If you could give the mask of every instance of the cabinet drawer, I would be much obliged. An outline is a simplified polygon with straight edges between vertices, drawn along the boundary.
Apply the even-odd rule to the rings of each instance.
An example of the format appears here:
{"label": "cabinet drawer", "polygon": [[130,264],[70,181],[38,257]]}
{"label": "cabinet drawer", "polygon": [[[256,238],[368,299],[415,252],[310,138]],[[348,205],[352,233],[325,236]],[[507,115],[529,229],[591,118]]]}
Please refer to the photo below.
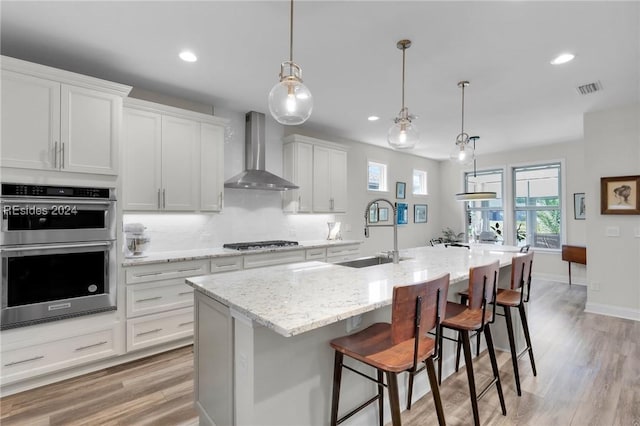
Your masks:
{"label": "cabinet drawer", "polygon": [[352,259],[356,257],[360,254],[360,247],[358,243],[354,245],[333,246],[327,248],[327,261],[331,262],[335,262],[344,260],[348,260]]}
{"label": "cabinet drawer", "polygon": [[211,273],[223,272],[242,269],[243,265],[243,256],[232,256],[228,257],[216,258],[211,259]]}
{"label": "cabinet drawer", "polygon": [[157,282],[145,283],[137,285],[127,286],[126,293],[127,318],[129,318],[175,309],[188,307],[193,305],[193,288],[184,283],[184,279],[179,279],[168,280]]}
{"label": "cabinet drawer", "polygon": [[205,275],[209,273],[209,262],[206,260],[197,260],[195,261],[175,262],[159,264],[128,267],[125,268],[125,280],[126,284],[132,284],[153,281],[164,280],[176,278],[183,278],[200,275]]}
{"label": "cabinet drawer", "polygon": [[193,307],[186,308],[127,320],[127,351],[131,351],[179,339],[192,336],[194,322]]}
{"label": "cabinet drawer", "polygon": [[306,252],[306,260],[321,260],[321,261],[325,260],[326,256],[326,249],[324,248],[316,248],[312,249],[307,249]]}
{"label": "cabinet drawer", "polygon": [[1,377],[4,384],[84,363],[108,357],[117,355],[115,344],[115,327],[49,342],[8,350],[2,352],[2,370]]}
{"label": "cabinet drawer", "polygon": [[247,255],[244,258],[244,269],[290,263],[301,262],[305,261],[305,250],[286,250],[288,251],[276,252],[262,253]]}

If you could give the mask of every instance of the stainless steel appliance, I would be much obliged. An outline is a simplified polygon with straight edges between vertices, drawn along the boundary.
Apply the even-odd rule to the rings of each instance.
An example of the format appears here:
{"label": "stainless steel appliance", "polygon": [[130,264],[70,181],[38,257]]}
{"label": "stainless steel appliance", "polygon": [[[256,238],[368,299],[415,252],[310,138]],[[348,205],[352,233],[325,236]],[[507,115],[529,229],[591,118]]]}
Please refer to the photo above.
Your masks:
{"label": "stainless steel appliance", "polygon": [[297,246],[298,242],[294,241],[278,240],[271,240],[269,241],[243,242],[239,243],[231,243],[223,244],[223,248],[225,248],[242,251],[247,250],[255,250],[269,248],[275,248],[293,246]]}
{"label": "stainless steel appliance", "polygon": [[0,253],[1,274],[0,309],[0,329],[4,329],[116,309],[116,289],[115,192],[113,188],[96,188],[14,184],[2,183],[0,195],[1,222]]}

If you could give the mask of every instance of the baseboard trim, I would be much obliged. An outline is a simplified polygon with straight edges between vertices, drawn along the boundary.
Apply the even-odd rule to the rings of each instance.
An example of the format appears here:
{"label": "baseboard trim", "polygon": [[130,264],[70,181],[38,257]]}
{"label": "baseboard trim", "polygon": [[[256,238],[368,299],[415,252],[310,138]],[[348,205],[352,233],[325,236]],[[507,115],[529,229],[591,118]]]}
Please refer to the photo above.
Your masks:
{"label": "baseboard trim", "polygon": [[626,319],[637,321],[640,321],[640,310],[636,309],[626,308],[622,308],[617,306],[595,303],[587,302],[585,308],[585,312],[590,313],[597,314]]}
{"label": "baseboard trim", "polygon": [[[542,273],[532,273],[532,278],[535,278],[547,281],[553,281],[567,284],[569,283],[567,275],[561,275]],[[572,285],[576,285],[587,286],[586,277],[572,277]]]}

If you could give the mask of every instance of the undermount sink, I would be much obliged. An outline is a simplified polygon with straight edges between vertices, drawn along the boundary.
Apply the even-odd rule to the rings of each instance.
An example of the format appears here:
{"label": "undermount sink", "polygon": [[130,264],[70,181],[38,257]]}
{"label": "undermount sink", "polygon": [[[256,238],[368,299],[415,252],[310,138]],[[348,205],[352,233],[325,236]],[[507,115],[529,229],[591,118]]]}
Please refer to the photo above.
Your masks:
{"label": "undermount sink", "polygon": [[[344,266],[355,268],[360,268],[390,263],[393,261],[391,258],[384,256],[373,256],[369,257],[365,257],[356,259],[349,261],[339,262],[334,264]],[[400,261],[407,259],[405,258],[400,258]]]}

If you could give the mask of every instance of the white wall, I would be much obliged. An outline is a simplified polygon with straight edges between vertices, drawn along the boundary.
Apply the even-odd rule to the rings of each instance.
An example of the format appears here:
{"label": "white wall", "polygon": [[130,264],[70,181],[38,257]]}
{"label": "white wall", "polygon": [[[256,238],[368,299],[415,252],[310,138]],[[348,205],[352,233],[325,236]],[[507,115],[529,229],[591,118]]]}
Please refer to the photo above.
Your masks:
{"label": "white wall", "polygon": [[[588,280],[589,284],[586,311],[594,312],[640,320],[640,215],[600,215],[600,177],[640,175],[640,106],[636,105],[628,107],[585,114],[584,128],[585,140],[585,166],[586,201],[589,207],[587,215],[587,244]],[[606,230],[611,227],[619,229],[620,237],[606,237]]]}
{"label": "white wall", "polygon": [[[514,151],[509,151],[495,154],[478,156],[477,170],[503,168],[505,172],[505,226],[509,226],[513,218],[512,207],[509,201],[511,190],[511,167],[533,164],[559,160],[563,162],[565,216],[562,225],[566,231],[564,243],[582,245],[586,244],[586,220],[574,220],[573,211],[573,194],[587,191],[583,141],[573,141]],[[441,166],[442,195],[441,206],[442,227],[450,227],[459,232],[463,232],[465,223],[463,204],[455,200],[454,194],[464,190],[463,173],[472,170],[472,166],[463,168],[445,160]],[[562,261],[560,252],[536,250],[534,272],[535,276],[568,282],[567,263]],[[578,284],[586,284],[586,269],[584,265],[572,264],[572,282]],[[594,211],[588,199],[587,218]],[[482,148],[480,140],[477,147],[481,154]],[[506,240],[507,245],[514,242]]]}

